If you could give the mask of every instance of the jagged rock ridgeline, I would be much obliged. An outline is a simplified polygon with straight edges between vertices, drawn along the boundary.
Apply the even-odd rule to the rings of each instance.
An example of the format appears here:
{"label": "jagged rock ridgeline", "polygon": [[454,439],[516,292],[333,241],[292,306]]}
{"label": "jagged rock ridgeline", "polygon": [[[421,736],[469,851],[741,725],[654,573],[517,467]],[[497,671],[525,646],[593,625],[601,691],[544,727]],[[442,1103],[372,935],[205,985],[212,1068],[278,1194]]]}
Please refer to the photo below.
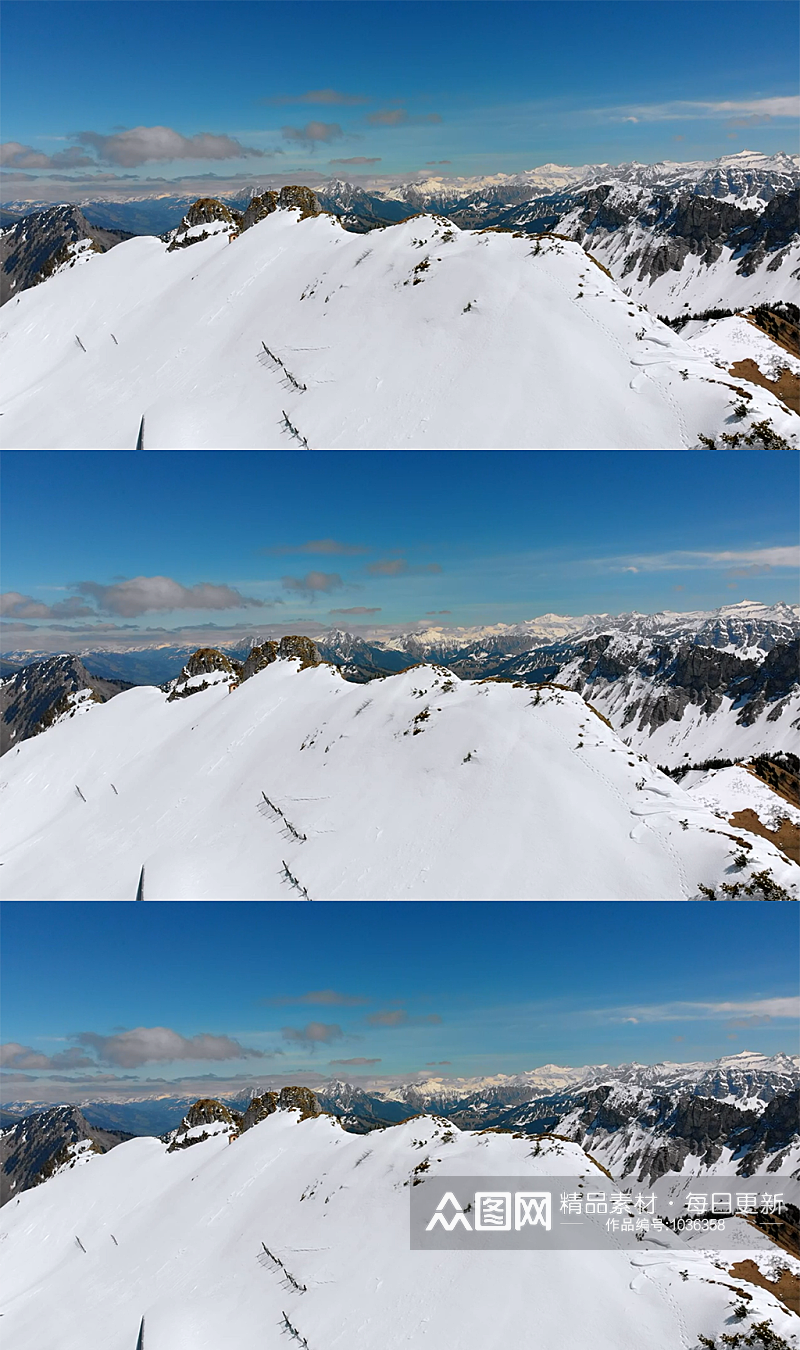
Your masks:
{"label": "jagged rock ridgeline", "polygon": [[322,659],[314,642],[303,635],[285,635],[279,641],[271,640],[253,646],[243,663],[214,648],[200,648],[191,655],[178,678],[165,686],[169,693],[168,701],[186,697],[220,683],[228,683],[232,688],[245,681],[276,660],[299,660],[301,670],[322,664]]}
{"label": "jagged rock ridgeline", "polygon": [[174,1152],[200,1143],[215,1135],[224,1134],[236,1135],[241,1128],[242,1118],[241,1114],[215,1099],[198,1099],[189,1109],[180,1126],[168,1136],[168,1152]]}
{"label": "jagged rock ridgeline", "polygon": [[230,685],[235,685],[241,679],[243,668],[240,662],[233,660],[217,649],[213,648],[199,648],[192,654],[177,679],[168,685],[169,692],[168,701],[172,701],[198,693],[213,685],[226,682]]}
{"label": "jagged rock ridgeline", "polygon": [[226,1134],[233,1140],[277,1111],[298,1111],[300,1120],[310,1119],[324,1113],[314,1092],[304,1086],[286,1085],[279,1092],[269,1091],[253,1097],[243,1113],[216,1099],[200,1099],[192,1104],[178,1128],[163,1137],[168,1144],[167,1152],[177,1151],[203,1142],[212,1136]]}
{"label": "jagged rock ridgeline", "polygon": [[322,209],[316,195],[311,189],[301,185],[286,185],[278,191],[270,190],[253,196],[243,212],[214,198],[200,198],[190,206],[178,228],[165,236],[169,240],[168,251],[180,249],[202,241],[214,234],[226,233],[233,239],[277,210],[299,210],[301,220],[322,214]]}

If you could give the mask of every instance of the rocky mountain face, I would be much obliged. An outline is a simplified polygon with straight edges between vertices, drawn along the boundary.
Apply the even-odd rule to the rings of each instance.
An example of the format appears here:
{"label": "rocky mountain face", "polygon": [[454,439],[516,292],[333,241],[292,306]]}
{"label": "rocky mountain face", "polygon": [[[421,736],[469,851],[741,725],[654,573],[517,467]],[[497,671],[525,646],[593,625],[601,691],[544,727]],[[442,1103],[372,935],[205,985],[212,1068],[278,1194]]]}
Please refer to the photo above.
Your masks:
{"label": "rocky mountain face", "polygon": [[621,681],[628,694],[621,709],[619,697],[614,708],[621,729],[633,723],[639,732],[651,731],[667,721],[680,721],[689,705],[698,706],[708,716],[718,711],[726,697],[734,704],[736,724],[749,727],[763,714],[774,723],[781,715],[791,694],[800,687],[800,641],[779,642],[759,660],[687,642],[659,643],[607,634],[576,644],[562,644],[501,662],[495,674],[534,683],[555,679],[583,694],[590,701]]}
{"label": "rocky mountain face", "polygon": [[91,1125],[77,1107],[64,1104],[27,1116],[0,1132],[0,1205],[4,1204],[22,1192],[45,1181],[59,1171],[77,1165],[93,1153],[104,1153],[133,1136],[126,1132],[101,1129]]}
{"label": "rocky mountain face", "polygon": [[23,217],[15,224],[3,229],[0,235],[0,306],[23,291],[46,280],[60,268],[75,264],[82,254],[106,251],[133,236],[129,231],[105,229],[91,224],[77,206],[61,204]]}
{"label": "rocky mountain face", "polygon": [[652,284],[667,273],[680,273],[689,259],[696,257],[706,270],[727,259],[732,278],[752,278],[761,268],[773,278],[764,278],[771,299],[788,299],[794,293],[797,267],[799,189],[780,190],[768,201],[748,199],[746,203],[699,196],[691,191],[664,192],[613,183],[603,184],[578,193],[561,193],[500,212],[492,224],[535,234],[553,230],[579,242],[608,267],[625,292],[649,307],[681,314],[687,306],[669,304],[660,290],[655,305],[649,300]]}
{"label": "rocky mountain face", "polygon": [[618,1177],[633,1175],[647,1183],[668,1172],[680,1172],[689,1158],[692,1171],[706,1171],[722,1161],[743,1176],[795,1167],[800,1157],[800,1117],[799,1112],[800,1062],[782,1055],[771,1060],[744,1053],[710,1065],[602,1066],[573,1071],[580,1081],[555,1091],[547,1091],[545,1071],[539,1088],[532,1085],[528,1074],[476,1084],[435,1082],[366,1091],[333,1081],[316,1089],[321,1105],[351,1131],[363,1134],[416,1114],[433,1114],[454,1122],[460,1129],[501,1129],[536,1135],[556,1133],[579,1143]]}
{"label": "rocky mountain face", "polygon": [[581,1144],[620,1177],[635,1175],[638,1180],[649,1183],[668,1172],[681,1172],[689,1159],[693,1170],[703,1171],[734,1158],[737,1175],[752,1176],[759,1170],[780,1171],[783,1166],[794,1167],[800,1154],[798,1131],[800,1092],[780,1092],[759,1110],[700,1096],[695,1092],[649,1093],[606,1084],[578,1094],[564,1094],[508,1111],[496,1120],[496,1126],[535,1134],[554,1131]]}
{"label": "rocky mountain face", "polygon": [[73,655],[59,655],[25,666],[16,674],[4,679],[0,685],[0,754],[4,754],[26,739],[48,729],[59,719],[75,715],[93,702],[104,702],[132,686],[130,682],[100,678],[90,674],[79,658]]}

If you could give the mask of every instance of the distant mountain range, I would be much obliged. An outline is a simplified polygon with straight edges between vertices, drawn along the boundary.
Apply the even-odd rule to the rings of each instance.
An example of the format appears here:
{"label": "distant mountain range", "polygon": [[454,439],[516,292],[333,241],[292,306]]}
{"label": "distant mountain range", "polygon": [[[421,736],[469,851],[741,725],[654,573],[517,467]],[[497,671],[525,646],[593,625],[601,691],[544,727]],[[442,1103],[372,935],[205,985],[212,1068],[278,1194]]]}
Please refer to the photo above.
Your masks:
{"label": "distant mountain range", "polygon": [[[423,212],[445,215],[463,229],[504,228],[535,234],[554,230],[580,242],[603,262],[627,294],[654,312],[674,317],[720,307],[739,309],[766,301],[791,300],[797,288],[800,156],[743,151],[714,160],[681,163],[563,166],[549,164],[526,172],[470,178],[433,177],[391,185],[359,185],[337,178],[319,181],[313,189],[323,209],[337,216],[346,229],[365,234]],[[78,207],[52,207],[45,203],[11,202],[4,218],[13,225],[20,212],[35,220],[35,237],[50,240],[51,253],[77,238],[94,238],[97,247],[106,247],[127,234],[164,234],[177,226],[194,199],[169,195],[120,201],[86,200]],[[13,256],[5,298],[37,280],[42,269],[20,268],[19,226],[13,226],[14,245],[4,236],[0,248]],[[240,213],[265,190],[256,184],[222,200]],[[74,234],[80,216],[82,233]]]}
{"label": "distant mountain range", "polygon": [[[337,628],[323,631],[313,639],[321,658],[337,666],[348,681],[366,684],[424,661],[446,666],[463,679],[504,678],[533,685],[554,680],[580,692],[607,717],[625,742],[653,762],[675,768],[715,758],[744,759],[755,754],[789,750],[796,737],[800,703],[798,664],[800,606],[743,601],[717,610],[677,613],[570,616],[545,615],[520,623],[471,628],[435,627],[392,635],[359,636]],[[0,728],[5,748],[34,733],[44,716],[64,715],[60,700],[82,689],[104,699],[133,683],[165,683],[179,674],[194,648],[168,646],[124,651],[88,650],[75,657],[55,657],[37,653],[9,652],[7,671],[15,676],[0,686]],[[255,635],[223,649],[226,655],[242,664],[262,639]],[[13,674],[24,661],[27,675]]]}
{"label": "distant mountain range", "polygon": [[598,1066],[569,1070],[550,1065],[526,1074],[474,1080],[440,1079],[364,1090],[336,1081],[321,1084],[315,1091],[323,1108],[341,1116],[347,1127],[365,1133],[394,1122],[400,1108],[440,1116],[465,1129],[508,1129],[534,1135],[555,1132],[579,1143],[616,1175],[650,1182],[665,1172],[724,1170],[727,1166],[746,1176],[761,1170],[793,1170],[800,1166],[800,1059],[795,1056],[765,1056],[743,1052],[712,1063]]}
{"label": "distant mountain range", "polygon": [[236,1132],[264,1116],[249,1106],[264,1100],[272,1110],[293,1091],[307,1106],[335,1115],[349,1133],[367,1134],[421,1114],[443,1119],[463,1130],[503,1130],[533,1136],[556,1133],[579,1144],[620,1179],[632,1176],[647,1184],[666,1172],[702,1174],[731,1170],[744,1177],[771,1170],[795,1173],[800,1166],[799,1057],[782,1054],[770,1056],[744,1051],[713,1062],[605,1065],[570,1068],[548,1065],[524,1073],[483,1078],[430,1078],[399,1084],[377,1080],[365,1088],[339,1079],[321,1080],[310,1089],[283,1089],[281,1097],[260,1087],[220,1096],[221,1108],[186,1097],[139,1098],[83,1101],[79,1107],[61,1106],[36,1109],[35,1104],[14,1103],[6,1119],[23,1118],[0,1137],[0,1155],[10,1159],[5,1172],[21,1189],[38,1183],[44,1170],[55,1171],[67,1133],[71,1144],[94,1140],[100,1152],[132,1134],[158,1134],[178,1149],[217,1132]]}

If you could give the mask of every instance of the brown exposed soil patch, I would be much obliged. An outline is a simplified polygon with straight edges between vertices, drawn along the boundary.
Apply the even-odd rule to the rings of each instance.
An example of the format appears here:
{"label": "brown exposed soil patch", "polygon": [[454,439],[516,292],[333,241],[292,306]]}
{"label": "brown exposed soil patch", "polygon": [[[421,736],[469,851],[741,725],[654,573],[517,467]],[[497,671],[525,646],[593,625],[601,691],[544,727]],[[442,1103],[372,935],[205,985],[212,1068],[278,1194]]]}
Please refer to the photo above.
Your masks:
{"label": "brown exposed soil patch", "polygon": [[781,1269],[777,1281],[771,1281],[761,1271],[753,1260],[747,1259],[733,1264],[727,1273],[732,1276],[766,1290],[771,1293],[789,1310],[800,1316],[800,1277],[787,1268]]}
{"label": "brown exposed soil patch", "polygon": [[800,827],[786,818],[782,819],[777,830],[771,830],[762,823],[754,810],[748,808],[735,812],[729,819],[729,823],[733,826],[761,836],[773,843],[788,859],[800,865]]}
{"label": "brown exposed soil patch", "polygon": [[765,388],[772,393],[790,410],[800,415],[800,376],[796,375],[787,368],[782,369],[777,380],[771,380],[762,373],[754,360],[748,358],[733,363],[728,372],[736,378],[744,379]]}
{"label": "brown exposed soil patch", "polygon": [[761,756],[752,763],[744,766],[747,771],[764,783],[774,792],[795,807],[800,808],[800,779],[791,769],[767,757]]}
{"label": "brown exposed soil patch", "polygon": [[800,358],[800,333],[795,323],[774,311],[762,307],[756,309],[753,313],[744,316],[748,322],[765,334],[774,342],[796,357]]}

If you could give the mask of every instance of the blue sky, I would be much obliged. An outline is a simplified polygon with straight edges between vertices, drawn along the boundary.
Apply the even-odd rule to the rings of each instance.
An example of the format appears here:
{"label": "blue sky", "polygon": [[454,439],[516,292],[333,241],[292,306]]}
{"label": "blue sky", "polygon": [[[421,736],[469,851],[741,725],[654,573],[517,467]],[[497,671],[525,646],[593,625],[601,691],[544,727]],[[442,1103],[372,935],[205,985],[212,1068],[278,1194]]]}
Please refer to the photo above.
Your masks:
{"label": "blue sky", "polygon": [[467,903],[305,905],[212,903],[198,904],[6,904],[3,919],[3,1038],[14,1046],[5,1097],[28,1099],[93,1090],[119,1094],[182,1079],[187,1092],[208,1073],[222,1085],[309,1073],[347,1077],[513,1073],[548,1063],[568,1064],[707,1060],[746,1049],[769,1053],[797,1051],[797,907],[765,904]]}
{"label": "blue sky", "polygon": [[262,3],[258,0],[95,2],[9,0],[4,7],[3,51],[7,197],[119,195],[142,188],[162,192],[173,179],[192,192],[206,173],[218,177],[218,191],[276,176],[399,176],[514,172],[548,162],[567,164],[709,158],[743,149],[795,151],[798,15],[792,0],[574,0],[402,1]]}
{"label": "blue sky", "polygon": [[712,608],[747,598],[768,603],[796,600],[798,459],[793,453],[483,452],[301,453],[289,452],[18,452],[5,454],[2,501],[5,649],[47,650],[176,641],[221,643],[255,632],[315,631],[333,625],[356,629],[515,622],[549,612],[573,614]]}

